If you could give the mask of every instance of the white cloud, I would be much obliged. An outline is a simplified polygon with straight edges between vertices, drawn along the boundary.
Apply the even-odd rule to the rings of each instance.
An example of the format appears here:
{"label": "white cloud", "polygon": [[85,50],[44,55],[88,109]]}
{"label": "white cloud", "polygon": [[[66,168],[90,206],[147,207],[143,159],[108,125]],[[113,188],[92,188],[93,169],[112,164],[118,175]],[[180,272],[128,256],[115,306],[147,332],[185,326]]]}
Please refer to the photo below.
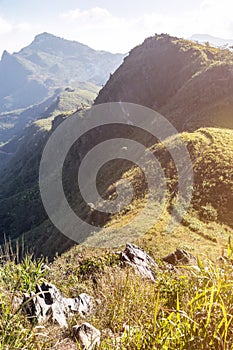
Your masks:
{"label": "white cloud", "polygon": [[97,49],[105,49],[114,52],[120,51],[123,52],[127,52],[136,45],[142,42],[146,37],[163,32],[183,37],[193,35],[191,34],[196,33],[195,26],[198,17],[198,12],[183,13],[183,16],[180,16],[178,20],[176,16],[167,15],[163,15],[159,13],[145,13],[140,16],[133,18],[121,17],[112,15],[110,12],[103,8],[96,7],[89,10],[84,11],[77,9],[59,15],[62,22],[60,28],[60,33],[67,36],[72,33],[72,39],[75,39],[85,43]]}
{"label": "white cloud", "polygon": [[32,38],[31,30],[32,28],[31,24],[26,22],[18,22],[8,21],[0,16],[0,56],[1,58],[1,53],[4,49],[10,52],[15,52],[13,51],[20,50],[27,42],[27,40]]}
{"label": "white cloud", "polygon": [[103,8],[97,7],[93,8],[89,9],[91,10],[86,10],[82,11],[79,9],[72,10],[65,13],[61,14],[61,17],[74,21],[75,20],[76,21],[77,20],[85,22],[94,21],[95,23],[99,23],[103,20],[110,19],[114,18],[113,17],[109,11]]}
{"label": "white cloud", "polygon": [[12,25],[4,19],[0,17],[0,35],[2,35],[8,33],[12,30]]}
{"label": "white cloud", "polygon": [[232,0],[204,0],[201,5],[200,10],[198,14],[198,18],[196,20],[197,24],[200,28],[200,33],[206,33],[225,38],[233,38],[232,28],[231,28],[233,8],[233,4]]}
{"label": "white cloud", "polygon": [[60,17],[62,22],[60,30],[64,34],[73,33],[73,40],[75,35],[77,40],[81,41],[97,49],[105,49],[114,52],[120,51],[123,52],[127,52],[136,45],[140,43],[147,37],[156,33],[154,32],[168,32],[172,33],[173,29],[171,23],[175,26],[180,27],[177,24],[177,20],[169,17],[166,18],[162,15],[157,13],[143,14],[136,18],[118,17],[112,15],[107,9],[96,7],[89,10],[82,11],[78,9],[61,14]]}
{"label": "white cloud", "polygon": [[229,13],[233,8],[233,4],[231,0],[221,0],[221,2],[218,0],[204,0],[201,5],[201,9],[205,11],[206,10],[213,12],[216,14],[216,10],[219,13],[220,10],[220,13],[225,12]]}
{"label": "white cloud", "polygon": [[192,34],[201,33],[209,34],[225,38],[233,37],[233,20],[231,19],[233,10],[233,4],[232,0],[203,0],[201,6],[193,6],[193,11],[185,12],[181,8],[177,16],[178,11],[173,13],[165,14],[153,12],[146,12],[134,17],[130,17],[127,13],[120,15],[115,15],[106,9],[99,7],[94,7],[87,10],[76,9],[52,16],[48,19],[38,17],[38,20],[29,20],[25,22],[20,21],[12,23],[0,17],[0,51],[6,49],[11,52],[17,50],[31,42],[36,34],[46,31],[65,38],[79,41],[96,49],[102,49],[114,52],[127,52],[136,45],[140,43],[147,37],[161,32],[182,37],[190,37]]}
{"label": "white cloud", "polygon": [[129,47],[129,37],[131,34],[132,21],[128,21],[126,18],[116,17],[111,14],[107,9],[96,7],[89,10],[82,11],[78,9],[61,14],[60,17],[62,21],[62,27],[63,33],[72,33],[73,37],[97,49],[104,49],[114,51],[128,51]]}
{"label": "white cloud", "polygon": [[26,22],[23,22],[15,25],[15,29],[19,30],[21,32],[28,32],[32,29],[32,25]]}

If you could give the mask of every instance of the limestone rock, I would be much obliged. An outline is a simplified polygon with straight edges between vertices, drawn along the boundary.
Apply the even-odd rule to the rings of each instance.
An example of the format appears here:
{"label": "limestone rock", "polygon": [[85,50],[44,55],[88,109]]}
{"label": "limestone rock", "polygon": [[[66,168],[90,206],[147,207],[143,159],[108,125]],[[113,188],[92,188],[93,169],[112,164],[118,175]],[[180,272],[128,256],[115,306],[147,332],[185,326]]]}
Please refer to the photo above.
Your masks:
{"label": "limestone rock", "polygon": [[162,259],[165,262],[174,266],[177,265],[186,265],[197,266],[197,260],[195,256],[188,252],[183,249],[176,249],[176,251],[168,255]]}
{"label": "limestone rock", "polygon": [[120,260],[125,264],[127,264],[133,267],[137,273],[138,273],[142,276],[149,279],[154,282],[155,282],[156,274],[155,270],[158,266],[152,258],[144,251],[135,245],[127,243],[125,251],[120,253]]}
{"label": "limestone rock", "polygon": [[87,294],[86,293],[82,293],[76,298],[63,298],[63,302],[68,309],[72,312],[77,312],[81,315],[79,316],[84,316],[89,314],[92,313],[94,305],[93,302],[93,298]]}
{"label": "limestone rock", "polygon": [[101,334],[99,330],[90,324],[86,322],[85,323],[73,327],[73,332],[80,345],[83,350],[92,350],[96,348],[100,343],[100,338]]}
{"label": "limestone rock", "polygon": [[36,293],[32,292],[24,294],[23,307],[30,319],[36,321],[40,324],[48,321],[57,322],[61,327],[68,328],[66,317],[69,313],[74,312],[78,312],[82,316],[86,315],[92,312],[94,306],[92,297],[84,293],[80,294],[77,298],[67,298],[63,297],[61,293],[54,285],[48,283],[44,283],[40,286],[36,284]]}

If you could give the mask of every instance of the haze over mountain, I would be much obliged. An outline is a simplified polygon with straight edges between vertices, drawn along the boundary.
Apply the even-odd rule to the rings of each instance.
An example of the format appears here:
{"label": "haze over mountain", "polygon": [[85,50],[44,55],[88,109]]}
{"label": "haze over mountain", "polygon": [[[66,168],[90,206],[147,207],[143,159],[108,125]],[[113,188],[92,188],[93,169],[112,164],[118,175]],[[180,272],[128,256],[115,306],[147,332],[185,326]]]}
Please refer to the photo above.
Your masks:
{"label": "haze over mountain", "polygon": [[112,54],[107,52],[94,50],[85,45],[76,42],[63,39],[47,33],[42,34],[37,35],[32,43],[17,53],[11,54],[4,52],[0,63],[0,80],[5,83],[0,85],[0,111],[3,112],[20,108],[24,108],[39,102],[55,92],[57,88],[76,85],[80,82],[91,82],[99,86],[105,83],[109,76],[110,72],[114,71],[122,61],[123,54]]}
{"label": "haze over mountain", "polygon": [[[212,234],[204,221],[209,212],[218,231],[227,230],[231,226],[233,193],[232,164],[233,140],[232,136],[233,122],[233,54],[228,50],[221,50],[166,35],[159,35],[146,39],[144,43],[133,49],[100,92],[95,104],[113,101],[121,101],[137,103],[158,110],[174,124],[178,131],[185,131],[182,135],[195,163],[195,192],[190,214],[180,226],[191,232],[194,218],[196,224],[208,236]],[[69,113],[62,116],[51,116],[51,112],[47,116],[45,112],[42,119],[37,121],[1,149],[15,153],[0,177],[0,197],[1,231],[13,238],[19,237],[24,233],[28,245],[35,248],[37,254],[42,253],[51,256],[65,249],[73,243],[61,235],[47,219],[39,196],[38,179],[38,170],[42,149],[54,128],[65,118],[69,117]],[[76,177],[78,164],[84,155],[96,142],[120,135],[121,130],[108,128],[102,133],[94,132],[71,148],[77,164],[67,159],[68,171],[64,175],[64,181],[77,209],[85,219],[87,210],[80,198],[77,198],[76,188],[72,176]],[[128,163],[125,169],[118,165],[117,167],[107,166],[101,176],[102,189],[107,197],[112,195],[114,185],[124,174],[130,178],[135,174],[133,181],[137,189],[136,203],[142,203],[143,189],[139,182],[140,177]],[[165,217],[169,216],[169,210],[174,196],[175,180],[174,165],[163,146],[154,145],[153,149],[161,163],[168,180],[171,196]],[[137,210],[132,204],[133,213],[128,209],[117,217],[100,217],[99,221],[100,225],[109,225],[117,232],[118,226]],[[152,146],[154,141],[143,135],[142,143]],[[179,146],[176,140],[168,140],[174,148]],[[135,134],[129,127],[127,136]],[[140,233],[140,225],[135,229]],[[69,96],[70,91],[64,93]]]}
{"label": "haze over mountain", "polygon": [[89,47],[78,42],[66,40],[47,33],[43,33],[36,36],[33,42],[28,46],[24,48],[17,53],[10,54],[5,51],[2,56],[0,63],[0,143],[5,142],[14,135],[24,126],[29,122],[35,120],[51,104],[52,100],[56,100],[60,92],[65,88],[78,89],[97,93],[100,86],[104,84],[112,72],[119,66],[123,59],[123,54],[112,54],[108,52],[94,50]]}
{"label": "haze over mountain", "polygon": [[195,34],[190,37],[190,40],[199,42],[201,44],[209,43],[210,45],[215,47],[224,48],[231,47],[233,44],[233,39],[225,39],[206,34]]}
{"label": "haze over mountain", "polygon": [[[90,105],[94,99],[97,95],[100,88],[92,83],[86,82],[76,83],[76,87],[72,88],[71,87],[61,88],[56,89],[53,95],[38,103],[25,108],[5,113],[0,114],[0,144],[8,142],[12,137],[17,136],[17,134],[23,130],[23,128],[42,116],[47,117],[54,113],[54,108],[56,111],[56,105],[58,105],[57,114],[63,112],[69,111],[71,107],[73,111]],[[66,105],[64,102],[63,96],[65,92],[68,102]],[[60,105],[60,100],[62,100],[64,104]],[[1,160],[0,165],[1,167]]]}

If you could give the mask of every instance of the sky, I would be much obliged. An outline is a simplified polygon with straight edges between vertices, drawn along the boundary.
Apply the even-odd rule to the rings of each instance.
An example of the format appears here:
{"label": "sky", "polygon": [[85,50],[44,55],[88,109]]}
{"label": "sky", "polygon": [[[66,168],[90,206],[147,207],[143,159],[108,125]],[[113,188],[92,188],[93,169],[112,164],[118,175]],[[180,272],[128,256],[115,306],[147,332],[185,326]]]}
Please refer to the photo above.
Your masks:
{"label": "sky", "polygon": [[135,46],[141,43],[144,39],[157,33],[166,33],[180,37],[187,38],[194,34],[207,34],[228,39],[233,39],[233,0],[173,0],[118,0],[114,1],[108,0],[0,0],[0,57],[4,49],[13,54],[31,43],[37,34],[47,32],[64,38],[81,42],[95,49],[126,53]]}

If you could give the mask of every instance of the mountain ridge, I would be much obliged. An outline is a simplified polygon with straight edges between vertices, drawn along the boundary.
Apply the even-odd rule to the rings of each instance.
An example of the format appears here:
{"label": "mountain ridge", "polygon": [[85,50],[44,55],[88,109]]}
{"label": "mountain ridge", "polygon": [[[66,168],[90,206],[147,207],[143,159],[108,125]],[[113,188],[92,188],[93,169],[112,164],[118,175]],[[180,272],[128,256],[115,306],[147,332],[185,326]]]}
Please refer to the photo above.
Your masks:
{"label": "mountain ridge", "polygon": [[[19,116],[18,110],[27,110],[33,106],[45,103],[60,90],[62,90],[68,87],[73,89],[80,88],[85,83],[87,89],[90,84],[91,92],[94,87],[95,93],[103,85],[113,71],[119,66],[123,59],[124,54],[113,54],[103,51],[97,51],[85,45],[75,41],[71,41],[57,37],[48,33],[43,33],[36,36],[33,42],[18,52],[10,54],[6,51],[3,52],[0,64],[0,80],[5,83],[0,85],[0,143],[5,142],[14,135],[14,124],[26,125],[28,121]],[[4,121],[6,113],[9,127]],[[7,138],[8,126],[9,128],[9,135]],[[2,136],[1,129],[4,128]]]}
{"label": "mountain ridge", "polygon": [[114,55],[124,55],[124,53],[120,53],[120,52],[114,54],[106,50],[96,50],[85,44],[75,40],[66,39],[62,37],[58,36],[55,35],[48,32],[42,32],[44,33],[37,34],[32,42],[27,46],[21,49],[17,52],[14,53],[24,53],[27,49],[28,47],[32,47],[39,46],[41,49],[41,44],[44,43],[46,44],[46,49],[52,51],[53,47],[53,46],[47,44],[50,44],[54,42],[62,43],[66,43],[69,46],[71,42],[74,46],[76,45],[84,49],[93,51],[94,52],[100,52],[109,54]]}
{"label": "mountain ridge", "polygon": [[[207,47],[197,43],[164,34],[148,38],[140,45],[134,48],[124,60],[124,64],[119,67],[101,90],[95,101],[96,104],[107,102],[117,102],[122,101],[136,103],[154,109],[162,114],[180,131],[186,130],[185,123],[189,125],[190,130],[205,126],[228,127],[233,128],[233,119],[230,114],[233,107],[233,54],[228,50],[222,50],[211,47]],[[186,113],[187,119],[183,118]]]}
{"label": "mountain ridge", "polygon": [[188,39],[193,41],[197,41],[202,44],[208,44],[212,46],[215,46],[219,48],[225,48],[229,47],[233,45],[233,39],[226,39],[218,37],[213,36],[208,34],[195,34],[188,38]]}
{"label": "mountain ridge", "polygon": [[[196,171],[197,187],[200,194],[200,205],[205,216],[212,215],[219,233],[223,224],[224,238],[230,229],[229,220],[231,213],[230,205],[217,204],[216,193],[212,191],[218,180],[220,189],[224,187],[225,198],[232,189],[233,180],[230,176],[231,165],[229,155],[233,147],[231,138],[232,132],[232,113],[233,109],[232,76],[231,70],[233,66],[232,54],[227,50],[221,50],[166,35],[160,35],[145,40],[143,44],[133,49],[100,92],[95,101],[95,104],[114,101],[123,101],[141,104],[155,109],[164,114],[177,128],[179,132],[185,132],[186,142],[193,155],[198,155],[214,135],[218,135],[218,141],[216,146],[216,159],[213,158],[213,150],[209,146],[205,153],[206,161],[200,162]],[[57,252],[61,252],[74,243],[61,234],[42,213],[38,187],[38,169],[41,152],[46,139],[53,130],[47,129],[46,123],[51,121],[48,114],[45,119],[38,120],[35,125],[44,129],[39,148],[35,147],[32,128],[31,140],[23,152],[15,155],[16,158],[0,177],[0,206],[2,218],[2,231],[16,239],[23,233],[30,248],[35,247],[37,256],[42,253],[51,257]],[[99,141],[117,137],[123,130],[115,128],[105,128],[103,133],[96,129],[73,147],[67,159],[68,172],[64,172],[64,183],[65,189],[76,205],[75,209],[85,220],[88,215],[88,208],[77,195],[76,182],[77,166],[86,152]],[[187,220],[180,224],[178,232],[196,232],[200,236],[203,229],[204,239],[213,242],[220,237],[215,237],[202,218],[194,203]],[[105,166],[100,178],[100,183],[103,195],[107,198],[114,195],[114,184],[129,170],[129,166],[121,169],[122,164],[118,164]],[[169,177],[174,171],[166,152],[156,146],[157,154],[164,164],[162,168],[167,169],[168,179],[171,183],[171,189],[176,179]],[[117,220],[116,216],[104,217],[97,213],[99,226],[103,226],[103,235],[106,229],[110,229],[114,234]],[[120,227],[135,213],[127,207],[117,218],[121,220]],[[66,115],[55,117],[53,127],[57,126],[63,119],[70,116]],[[160,221],[152,233],[163,232],[163,227]],[[30,211],[30,217],[27,213],[28,200],[33,202]],[[124,137],[135,135],[132,130],[126,130]],[[137,202],[140,208],[143,204],[140,192]],[[145,226],[143,221],[135,230],[139,232]],[[144,187],[140,184],[134,181],[137,189]],[[149,139],[144,139],[142,143],[150,144]],[[172,192],[168,205],[172,206]],[[213,164],[218,164],[215,175]],[[164,218],[170,215],[168,207]],[[17,202],[11,202],[11,198],[17,198]],[[202,127],[202,132],[194,133]],[[130,165],[131,173],[135,171]],[[206,174],[211,167],[211,172]]]}

